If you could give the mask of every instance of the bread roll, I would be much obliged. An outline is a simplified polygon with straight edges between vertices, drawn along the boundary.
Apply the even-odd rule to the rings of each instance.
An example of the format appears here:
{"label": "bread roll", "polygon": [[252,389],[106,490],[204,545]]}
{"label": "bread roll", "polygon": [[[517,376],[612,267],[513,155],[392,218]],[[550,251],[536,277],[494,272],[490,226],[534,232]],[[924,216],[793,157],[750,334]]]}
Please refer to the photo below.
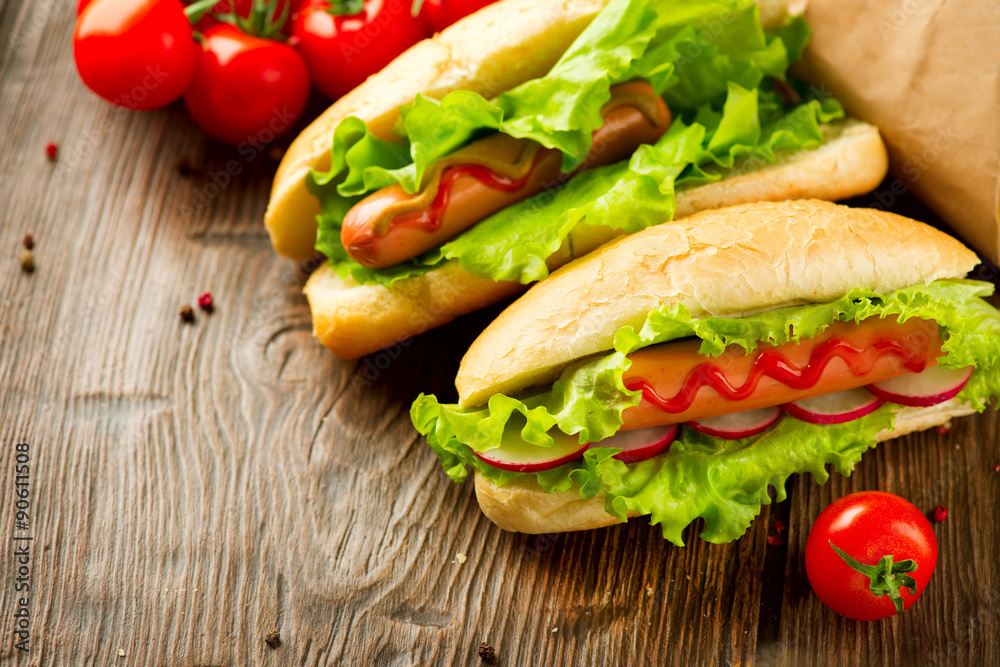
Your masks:
{"label": "bread roll", "polygon": [[[576,487],[562,493],[545,493],[531,475],[522,476],[501,487],[489,482],[476,471],[475,486],[478,501],[484,514],[501,528],[508,531],[536,534],[593,529],[622,523],[605,511],[605,497],[602,492],[590,499],[582,500]],[[934,406],[922,408],[903,407],[897,414],[894,431],[882,431],[877,437],[880,442],[945,423],[954,417],[972,414],[976,410],[956,399]],[[630,518],[639,514],[628,513]]]}
{"label": "bread roll", "polygon": [[[357,358],[449,322],[456,317],[503,300],[527,288],[517,282],[494,282],[474,277],[452,261],[424,275],[396,283],[391,290],[379,285],[359,285],[350,279],[340,279],[329,265],[321,266],[308,281],[305,290],[313,315],[314,333],[325,346],[342,358]],[[720,206],[803,197],[840,199],[870,191],[881,181],[887,170],[887,154],[876,127],[851,119],[824,126],[827,142],[816,149],[788,152],[773,164],[744,160],[728,170],[716,170],[724,177],[719,181],[677,192],[677,218]],[[581,224],[571,234],[568,242],[546,262],[551,270],[593,250],[620,234],[615,230]]]}
{"label": "bread roll", "polygon": [[835,300],[857,287],[886,292],[939,279],[965,276],[978,262],[976,255],[955,239],[927,225],[888,212],[847,207],[816,200],[747,204],[701,213],[623,237],[587,257],[574,261],[532,288],[508,308],[476,339],[461,362],[456,381],[461,406],[482,405],[495,393],[514,395],[528,387],[552,382],[571,361],[611,349],[615,333],[625,325],[640,329],[648,313],[667,305],[682,304],[696,317],[737,317],[780,307]]}

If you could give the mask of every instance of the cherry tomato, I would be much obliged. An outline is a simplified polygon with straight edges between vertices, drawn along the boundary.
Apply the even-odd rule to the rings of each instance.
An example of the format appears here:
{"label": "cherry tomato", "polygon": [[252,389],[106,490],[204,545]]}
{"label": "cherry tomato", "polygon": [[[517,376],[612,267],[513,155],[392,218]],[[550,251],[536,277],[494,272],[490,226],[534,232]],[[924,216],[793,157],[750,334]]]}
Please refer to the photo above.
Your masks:
{"label": "cherry tomato", "polygon": [[341,97],[384,67],[409,47],[423,39],[425,35],[422,20],[412,17],[410,0],[363,0],[363,10],[354,15],[336,16],[327,11],[334,3],[327,0],[306,0],[293,18],[292,27],[292,38],[305,59],[314,83],[323,94],[334,99]]}
{"label": "cherry tomato", "polygon": [[420,13],[430,33],[439,32],[463,18],[496,1],[497,0],[424,0]]}
{"label": "cherry tomato", "polygon": [[304,110],[309,94],[308,73],[300,55],[286,43],[246,35],[237,28],[228,24],[218,23],[204,30],[203,51],[199,54],[196,74],[184,98],[186,107],[194,120],[209,135],[235,145],[244,143],[265,144],[291,129]]}
{"label": "cherry tomato", "polygon": [[74,57],[80,77],[89,88],[103,98],[117,105],[133,109],[148,110],[163,107],[177,99],[183,94],[193,77],[197,51],[189,21],[184,12],[184,6],[177,0],[93,0],[78,18],[74,35]]}
{"label": "cherry tomato", "polygon": [[[814,591],[826,605],[839,614],[857,620],[878,620],[898,613],[893,597],[898,597],[903,610],[912,605],[924,590],[934,571],[938,555],[938,545],[929,521],[916,507],[901,497],[886,492],[866,491],[847,495],[833,502],[821,513],[810,530],[805,549],[805,562],[808,579]],[[878,596],[873,592],[871,575],[892,570],[890,589],[898,586],[898,594],[884,588],[885,594]],[[863,573],[848,563],[851,558],[868,574]],[[886,556],[892,556],[893,567],[887,569]],[[842,550],[848,559],[837,553],[831,544]]]}

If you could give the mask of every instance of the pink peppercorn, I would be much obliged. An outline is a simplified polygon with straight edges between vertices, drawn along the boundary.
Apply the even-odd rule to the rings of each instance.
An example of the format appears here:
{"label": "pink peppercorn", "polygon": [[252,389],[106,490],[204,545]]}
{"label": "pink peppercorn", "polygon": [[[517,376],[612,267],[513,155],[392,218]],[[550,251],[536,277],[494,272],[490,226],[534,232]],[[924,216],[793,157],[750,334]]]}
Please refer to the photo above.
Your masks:
{"label": "pink peppercorn", "polygon": [[199,307],[203,310],[207,312],[212,311],[214,305],[213,300],[212,294],[209,292],[205,292],[199,296],[197,302]]}
{"label": "pink peppercorn", "polygon": [[770,529],[774,534],[767,534],[767,543],[772,546],[777,546],[782,544],[786,541],[787,527],[781,520],[775,520],[770,524]]}

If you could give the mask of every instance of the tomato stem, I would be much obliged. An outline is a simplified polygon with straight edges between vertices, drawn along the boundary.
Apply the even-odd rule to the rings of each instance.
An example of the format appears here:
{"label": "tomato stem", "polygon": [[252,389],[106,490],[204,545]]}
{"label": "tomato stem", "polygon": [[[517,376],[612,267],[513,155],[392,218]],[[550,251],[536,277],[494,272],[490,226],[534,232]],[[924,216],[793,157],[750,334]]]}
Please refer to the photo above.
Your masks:
{"label": "tomato stem", "polygon": [[331,0],[326,11],[335,16],[350,16],[358,14],[364,11],[364,0]]}
{"label": "tomato stem", "polygon": [[191,24],[195,25],[217,4],[218,0],[199,0],[185,7],[184,12]]}
{"label": "tomato stem", "polygon": [[230,0],[231,10],[227,13],[213,15],[219,20],[234,26],[247,35],[266,39],[283,40],[281,32],[289,17],[290,8],[290,2],[285,4],[280,15],[277,15],[277,7],[280,0],[253,0],[249,14],[245,19],[236,12],[234,2]]}
{"label": "tomato stem", "polygon": [[887,594],[893,602],[897,613],[901,613],[904,609],[903,602],[899,589],[903,588],[912,596],[917,592],[915,579],[908,574],[917,570],[917,564],[914,560],[908,559],[894,563],[892,554],[883,556],[876,565],[869,565],[861,563],[839,548],[830,541],[828,543],[847,565],[870,579],[870,590],[877,598]]}

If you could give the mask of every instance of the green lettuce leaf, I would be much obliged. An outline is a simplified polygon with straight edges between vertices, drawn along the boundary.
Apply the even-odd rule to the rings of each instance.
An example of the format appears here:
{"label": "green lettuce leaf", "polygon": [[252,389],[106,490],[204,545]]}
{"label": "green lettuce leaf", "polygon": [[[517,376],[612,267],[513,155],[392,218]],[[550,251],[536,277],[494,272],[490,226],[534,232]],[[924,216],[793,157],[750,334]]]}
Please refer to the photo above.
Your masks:
{"label": "green lettuce leaf", "polygon": [[[499,485],[519,475],[488,466],[473,454],[496,448],[507,428],[529,443],[544,447],[554,444],[547,432],[554,426],[586,443],[597,442],[614,434],[621,425],[621,412],[638,402],[641,394],[625,389],[621,376],[631,363],[625,355],[644,347],[691,336],[701,339],[700,354],[719,356],[730,345],[738,345],[750,353],[763,343],[778,345],[817,335],[833,322],[857,322],[872,317],[926,318],[938,321],[944,335],[942,366],[956,368],[972,365],[978,368],[959,397],[981,411],[1000,394],[1000,312],[981,299],[993,293],[993,284],[968,280],[943,280],[882,294],[858,289],[833,302],[782,308],[742,318],[693,318],[681,307],[652,311],[638,332],[626,326],[616,334],[613,351],[571,364],[549,390],[518,398],[494,396],[484,409],[442,405],[432,396],[420,395],[411,408],[411,419],[455,481],[463,480],[470,465]],[[757,437],[732,443],[685,432],[666,455],[628,466],[609,457],[618,451],[594,446],[584,459],[546,472],[543,489],[565,491],[577,481],[582,497],[591,497],[601,488],[607,495],[607,511],[623,520],[628,510],[650,515],[653,523],[662,523],[666,538],[680,545],[680,531],[699,516],[705,520],[704,539],[727,542],[740,536],[769,497],[767,489],[773,486],[781,499],[784,480],[793,472],[812,472],[819,482],[825,481],[827,463],[847,475],[865,450],[875,445],[875,435],[890,426],[897,407],[888,405],[865,418],[837,426],[815,426],[787,418]]]}
{"label": "green lettuce leaf", "polygon": [[[630,511],[649,516],[651,525],[660,525],[665,539],[683,547],[682,531],[697,518],[705,519],[701,538],[714,543],[725,543],[741,537],[764,505],[771,503],[770,488],[779,502],[785,500],[785,482],[791,474],[811,472],[818,483],[826,483],[828,465],[844,476],[849,475],[866,450],[874,446],[878,432],[891,429],[897,406],[887,404],[872,414],[842,425],[820,426],[785,417],[767,431],[755,437],[732,441],[713,438],[683,427],[668,452],[635,464],[625,464],[613,458],[620,448],[594,447],[586,451],[582,459],[541,473],[532,473],[546,493],[570,491],[576,483],[580,498],[591,498],[603,490],[608,513],[624,521]],[[490,466],[474,455],[472,449],[455,441],[441,442],[427,438],[449,476],[456,482],[464,481],[471,466],[488,480],[501,486],[524,474],[506,471]]]}
{"label": "green lettuce leaf", "polygon": [[698,121],[689,125],[679,118],[656,144],[642,146],[626,161],[582,172],[561,188],[545,191],[496,213],[445,244],[413,260],[387,269],[374,270],[363,267],[349,258],[340,243],[340,223],[321,225],[317,247],[330,258],[342,278],[348,275],[361,284],[377,282],[389,287],[399,280],[419,275],[449,260],[457,260],[469,273],[495,281],[516,280],[526,284],[545,278],[549,271],[546,260],[562,246],[573,230],[583,223],[634,233],[654,223],[672,220],[675,209],[675,190],[722,179],[718,171],[705,171],[706,166],[732,167],[740,160],[754,160],[774,163],[782,151],[814,148],[823,142],[821,125],[844,115],[836,100],[811,100],[761,126],[761,108],[774,99],[774,93],[745,90],[731,83],[723,111],[716,115],[702,114],[702,120],[710,124],[711,131]]}
{"label": "green lettuce leaf", "polygon": [[[779,30],[765,33],[759,25],[756,4],[745,0],[612,0],[545,77],[529,81],[489,101],[471,91],[456,91],[439,102],[420,95],[401,115],[399,143],[388,142],[371,135],[357,118],[345,120],[334,134],[331,170],[310,174],[306,184],[322,204],[316,247],[329,258],[340,276],[391,287],[396,281],[419,275],[453,258],[474,275],[494,280],[536,281],[548,274],[546,263],[578,224],[602,225],[628,232],[673,218],[674,188],[720,178],[701,169],[708,164],[732,166],[735,160],[747,158],[775,162],[775,151],[813,148],[824,141],[818,125],[843,116],[843,109],[834,100],[809,100],[797,106],[785,104],[774,91],[760,86],[766,77],[783,78],[790,61],[798,57],[808,38],[808,27],[798,18]],[[643,77],[665,96],[677,118],[670,132],[654,146],[642,146],[629,161],[583,173],[561,189],[550,190],[497,213],[441,247],[390,269],[370,270],[349,259],[340,241],[340,227],[347,211],[361,196],[396,182],[409,192],[418,191],[429,164],[487,132],[496,131],[527,138],[563,152],[566,171],[578,165],[589,151],[591,134],[601,123],[600,109],[609,98],[611,85]]]}
{"label": "green lettuce leaf", "polygon": [[785,482],[792,473],[811,473],[819,484],[828,480],[827,464],[843,475],[849,475],[864,453],[876,444],[876,434],[891,428],[898,406],[886,405],[872,414],[845,424],[820,426],[785,416],[773,427],[756,437],[735,441],[727,441],[702,435],[686,429],[680,441],[672,444],[668,453],[628,466],[607,466],[601,470],[603,483],[607,489],[606,510],[619,519],[625,519],[628,510],[650,516],[651,525],[661,525],[664,537],[678,546],[683,546],[681,534],[684,528],[699,517],[704,519],[704,529],[699,536],[709,542],[720,543],[729,542],[743,535],[764,504],[770,504],[769,489],[773,488],[778,502],[785,500]]}

